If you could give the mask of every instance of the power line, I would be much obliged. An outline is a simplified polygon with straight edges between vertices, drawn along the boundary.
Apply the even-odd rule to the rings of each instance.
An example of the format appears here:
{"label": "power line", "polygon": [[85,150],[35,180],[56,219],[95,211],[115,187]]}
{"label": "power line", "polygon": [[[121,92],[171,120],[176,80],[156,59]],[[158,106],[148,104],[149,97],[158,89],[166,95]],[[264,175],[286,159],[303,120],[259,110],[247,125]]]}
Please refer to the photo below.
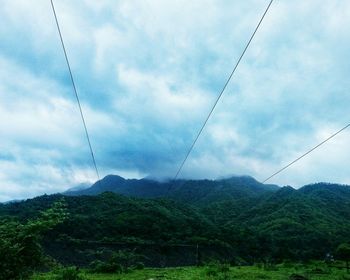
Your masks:
{"label": "power line", "polygon": [[309,150],[291,162],[265,179],[265,180],[261,182],[264,183],[266,182],[291,166],[318,148],[336,136],[345,130],[350,127],[350,123],[348,124],[336,132],[326,139]]}
{"label": "power line", "polygon": [[100,180],[99,172],[98,170],[94,154],[89,135],[86,123],[82,109],[78,93],[75,84],[74,80],[69,61],[64,43],[63,38],[59,24],[56,13],[54,5],[53,0],[50,0],[54,16],[62,47],[69,72],[71,81],[75,95],[83,125],[85,132],[91,155],[98,180],[99,182]]}
{"label": "power line", "polygon": [[190,148],[176,173],[176,174],[173,179],[175,181],[177,178],[183,167],[194,147],[201,134],[207,123],[213,112],[219,101],[225,90],[231,79],[242,59],[251,42],[260,26],[271,5],[273,1],[274,0],[271,0],[268,5],[260,20],[255,29],[244,49],[233,69],[216,100],[209,113],[203,124]]}

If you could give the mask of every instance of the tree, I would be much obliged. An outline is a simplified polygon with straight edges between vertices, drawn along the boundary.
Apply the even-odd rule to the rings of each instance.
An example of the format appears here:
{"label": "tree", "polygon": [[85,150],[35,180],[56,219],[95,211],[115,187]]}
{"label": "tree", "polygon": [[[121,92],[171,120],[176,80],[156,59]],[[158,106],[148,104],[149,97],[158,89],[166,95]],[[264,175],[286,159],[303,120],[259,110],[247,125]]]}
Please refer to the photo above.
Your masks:
{"label": "tree", "polygon": [[15,220],[0,220],[0,279],[6,280],[23,279],[29,278],[33,271],[42,265],[44,261],[44,255],[40,244],[40,240],[43,233],[53,228],[58,224],[63,222],[67,215],[64,201],[61,200],[54,203],[50,209],[43,211],[37,219],[28,221],[26,224],[22,224]]}
{"label": "tree", "polygon": [[131,269],[135,268],[139,269],[143,267],[143,263],[138,261],[139,260],[144,258],[144,256],[135,253],[133,249],[132,251],[126,250],[119,250],[113,253],[109,260],[107,262],[95,261],[90,265],[94,272],[103,273],[118,273],[127,272]]}
{"label": "tree", "polygon": [[350,245],[346,243],[342,243],[337,247],[336,254],[338,258],[338,259],[342,260],[346,262],[347,271],[349,274],[349,270],[350,252]]}

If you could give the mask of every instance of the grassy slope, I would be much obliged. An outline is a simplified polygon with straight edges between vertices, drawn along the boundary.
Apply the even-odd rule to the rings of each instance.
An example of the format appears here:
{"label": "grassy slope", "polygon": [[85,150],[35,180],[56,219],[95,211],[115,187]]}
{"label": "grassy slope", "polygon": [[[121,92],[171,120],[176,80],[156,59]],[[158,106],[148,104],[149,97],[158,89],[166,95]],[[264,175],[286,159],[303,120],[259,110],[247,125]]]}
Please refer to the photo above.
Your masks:
{"label": "grassy slope", "polygon": [[[322,264],[318,265],[310,265],[306,267],[298,264],[291,266],[277,266],[272,270],[266,270],[257,266],[245,267],[231,267],[229,272],[225,275],[224,273],[219,273],[215,276],[208,276],[209,267],[202,267],[198,268],[194,267],[178,268],[152,269],[147,269],[136,271],[126,274],[86,274],[86,278],[90,280],[154,280],[158,279],[169,280],[215,280],[229,280],[233,279],[248,280],[262,279],[281,280],[287,280],[293,274],[305,276],[310,280],[350,280],[350,274],[345,273],[347,271],[336,268],[333,268],[328,271]],[[52,274],[41,274],[33,277],[32,280],[47,280],[54,279]],[[314,270],[317,269],[323,273],[318,273]]]}

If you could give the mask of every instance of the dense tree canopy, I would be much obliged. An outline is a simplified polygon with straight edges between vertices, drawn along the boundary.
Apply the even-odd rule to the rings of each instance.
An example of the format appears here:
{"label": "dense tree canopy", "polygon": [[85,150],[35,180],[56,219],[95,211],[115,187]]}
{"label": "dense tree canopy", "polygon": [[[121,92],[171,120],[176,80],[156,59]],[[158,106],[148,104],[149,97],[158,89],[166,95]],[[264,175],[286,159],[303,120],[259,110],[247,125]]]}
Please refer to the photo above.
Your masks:
{"label": "dense tree canopy", "polygon": [[[297,190],[287,187],[276,189],[272,188],[254,193],[252,189],[242,188],[241,194],[238,187],[232,187],[231,194],[225,197],[226,190],[230,188],[230,183],[226,182],[206,196],[199,186],[192,187],[190,182],[186,184],[190,190],[174,189],[182,195],[163,198],[144,199],[128,197],[108,192],[95,196],[69,196],[65,198],[69,215],[66,220],[44,235],[42,242],[47,253],[63,262],[69,263],[73,260],[80,260],[76,265],[84,265],[97,258],[101,258],[118,249],[138,249],[138,253],[148,254],[149,265],[160,265],[163,261],[164,256],[175,259],[175,254],[189,256],[182,264],[196,263],[196,247],[199,243],[202,258],[222,258],[233,261],[244,261],[248,263],[267,260],[280,261],[287,259],[299,260],[324,259],[326,253],[334,253],[339,243],[349,242],[350,222],[350,188],[346,186],[323,184],[310,185]],[[54,202],[62,199],[63,195],[52,195],[0,206],[0,216],[9,218],[14,217],[23,224],[30,225],[32,220],[39,217],[38,213],[50,207]],[[17,226],[9,223],[8,230]]]}
{"label": "dense tree canopy", "polygon": [[8,280],[21,279],[25,279],[36,269],[44,264],[44,256],[40,242],[40,240],[44,233],[52,229],[59,224],[63,222],[66,217],[65,206],[63,200],[59,200],[54,203],[52,207],[42,212],[38,218],[30,220],[23,224],[20,223],[14,219],[2,219],[0,222],[0,279]]}

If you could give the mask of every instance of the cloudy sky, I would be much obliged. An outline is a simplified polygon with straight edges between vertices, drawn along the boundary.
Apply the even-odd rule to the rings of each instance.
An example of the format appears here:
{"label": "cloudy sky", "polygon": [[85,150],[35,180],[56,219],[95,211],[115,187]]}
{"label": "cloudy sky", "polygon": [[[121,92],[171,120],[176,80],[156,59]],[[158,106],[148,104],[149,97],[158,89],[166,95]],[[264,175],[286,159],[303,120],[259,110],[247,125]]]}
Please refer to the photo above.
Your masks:
{"label": "cloudy sky", "polygon": [[[210,0],[194,0],[82,1],[56,0],[56,10],[63,34],[101,176],[118,174],[128,178],[155,177],[173,177],[267,5],[267,0],[232,1]],[[271,8],[182,171],[180,178],[214,178],[236,174],[247,174],[262,180],[348,123],[350,98],[350,38],[348,34],[350,25],[350,1],[334,1],[275,0]],[[97,180],[66,66],[49,0],[0,0],[0,201],[27,197],[60,191],[83,182],[92,182]],[[350,132],[346,131],[269,182],[297,187],[311,182],[326,181],[350,184]]]}

